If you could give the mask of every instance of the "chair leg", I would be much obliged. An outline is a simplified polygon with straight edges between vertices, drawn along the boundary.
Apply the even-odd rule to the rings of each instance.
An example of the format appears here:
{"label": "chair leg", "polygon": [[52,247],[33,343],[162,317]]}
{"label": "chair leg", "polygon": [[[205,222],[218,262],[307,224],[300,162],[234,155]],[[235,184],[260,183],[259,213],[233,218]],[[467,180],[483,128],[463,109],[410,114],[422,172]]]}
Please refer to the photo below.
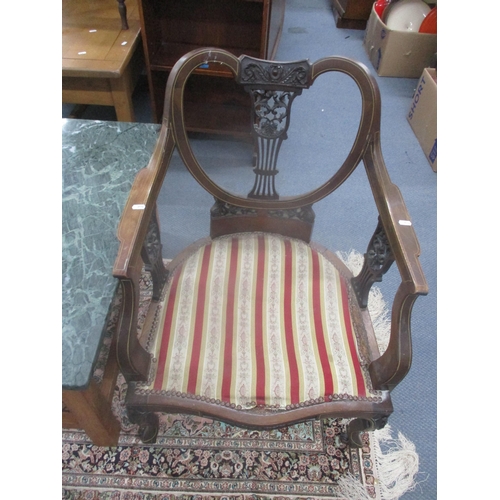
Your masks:
{"label": "chair leg", "polygon": [[159,420],[158,415],[152,412],[146,412],[131,408],[127,408],[128,419],[134,424],[139,425],[139,434],[141,441],[145,444],[152,444],[156,442],[159,429]]}
{"label": "chair leg", "polygon": [[128,30],[129,28],[127,16],[127,9],[126,5],[125,0],[118,0],[118,8],[121,20],[122,26],[122,30]]}
{"label": "chair leg", "polygon": [[346,433],[343,440],[353,447],[360,448],[364,445],[363,444],[361,436],[364,432],[381,429],[386,425],[389,416],[382,416],[372,419],[368,419],[356,418],[349,422]]}

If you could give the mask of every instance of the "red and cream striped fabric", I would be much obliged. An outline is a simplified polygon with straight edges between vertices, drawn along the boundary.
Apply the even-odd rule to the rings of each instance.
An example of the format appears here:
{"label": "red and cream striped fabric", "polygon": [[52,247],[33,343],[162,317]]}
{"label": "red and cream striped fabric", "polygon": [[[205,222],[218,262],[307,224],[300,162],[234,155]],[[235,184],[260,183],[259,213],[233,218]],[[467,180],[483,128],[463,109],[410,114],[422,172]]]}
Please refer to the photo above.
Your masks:
{"label": "red and cream striped fabric", "polygon": [[155,347],[156,371],[148,389],[156,391],[177,391],[187,394],[194,394],[247,408],[257,405],[267,405],[281,408],[302,402],[341,393],[359,397],[369,396],[367,383],[358,359],[355,335],[349,312],[346,283],[331,263],[302,241],[264,233],[249,233],[215,239],[192,254],[173,274],[158,318]]}

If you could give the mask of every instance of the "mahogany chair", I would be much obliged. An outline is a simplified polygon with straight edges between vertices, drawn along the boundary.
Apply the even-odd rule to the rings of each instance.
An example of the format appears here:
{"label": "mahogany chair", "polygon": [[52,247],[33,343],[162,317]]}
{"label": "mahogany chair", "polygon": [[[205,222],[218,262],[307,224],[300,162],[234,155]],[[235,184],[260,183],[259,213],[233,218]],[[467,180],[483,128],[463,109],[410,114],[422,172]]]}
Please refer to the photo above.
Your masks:
{"label": "mahogany chair", "polygon": [[[158,430],[158,412],[197,414],[249,428],[273,428],[319,417],[351,418],[345,438],[359,447],[361,431],[383,427],[392,411],[391,390],[402,381],[410,368],[412,355],[410,324],[412,307],[417,297],[429,291],[419,261],[419,244],[399,189],[391,182],[383,160],[380,143],[380,94],[375,80],[364,66],[344,57],[327,57],[311,64],[306,60],[287,63],[260,60],[212,48],[191,51],[178,61],[168,78],[163,119],[157,144],[149,164],[137,175],[117,233],[121,244],[113,272],[120,282],[123,298],[117,351],[120,368],[128,383],[126,405],[130,421],[139,424],[142,440],[154,443]],[[362,109],[358,132],[346,158],[324,184],[302,195],[279,197],[275,188],[278,151],[288,132],[291,102],[325,72],[340,72],[350,76],[360,90]],[[246,195],[233,194],[213,181],[194,155],[184,123],[183,101],[186,79],[201,66],[223,65],[231,70],[237,82],[250,94],[254,107],[250,122],[255,140],[255,181]],[[362,270],[355,278],[336,255],[310,240],[314,222],[313,204],[336,191],[362,161],[379,215],[373,236],[368,242]],[[210,213],[210,229],[208,237],[191,245],[164,268],[156,208],[157,198],[175,147],[190,174],[216,199]],[[369,289],[396,261],[401,281],[392,303],[390,340],[386,351],[380,354],[367,305]],[[140,337],[137,332],[139,281],[144,264],[153,277],[154,293]]]}

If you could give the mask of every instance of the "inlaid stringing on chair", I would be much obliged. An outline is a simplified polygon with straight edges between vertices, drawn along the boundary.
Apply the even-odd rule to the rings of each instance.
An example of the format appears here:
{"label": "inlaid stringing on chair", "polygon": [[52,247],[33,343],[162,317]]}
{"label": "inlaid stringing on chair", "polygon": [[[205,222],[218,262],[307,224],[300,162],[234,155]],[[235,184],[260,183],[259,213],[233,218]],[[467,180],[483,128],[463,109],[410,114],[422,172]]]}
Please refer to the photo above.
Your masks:
{"label": "inlaid stringing on chair", "polygon": [[[143,441],[154,442],[158,431],[158,412],[200,414],[250,428],[272,428],[318,417],[349,417],[348,437],[353,445],[360,445],[359,432],[384,426],[393,409],[389,392],[406,376],[411,364],[410,316],[414,300],[428,290],[418,259],[419,245],[399,189],[390,181],[380,149],[380,98],[377,84],[364,66],[343,57],[328,57],[311,64],[307,60],[288,63],[258,60],[245,56],[238,58],[220,49],[198,49],[180,59],[169,76],[161,132],[149,165],[138,174],[122,217],[118,234],[121,244],[113,273],[120,281],[123,298],[118,343],[118,361],[128,384],[126,403],[130,421],[139,424]],[[362,112],[356,140],[342,165],[324,185],[303,195],[280,198],[275,189],[277,158],[281,143],[286,137],[292,101],[324,72],[339,71],[353,78],[362,94]],[[254,104],[253,131],[256,142],[255,183],[247,196],[234,195],[213,182],[199,164],[192,151],[184,125],[182,109],[183,89],[188,77],[200,64],[224,64],[235,74],[235,80],[250,93]],[[334,254],[310,241],[314,219],[312,205],[338,188],[362,160],[380,217],[366,252],[363,270],[355,277]],[[189,171],[216,200],[211,212],[210,237],[189,247],[164,268],[156,212],[156,200],[175,146]],[[389,346],[384,353],[379,353],[366,303],[371,285],[381,279],[395,260],[402,280],[393,300]],[[153,299],[143,332],[150,338],[150,353],[142,345],[137,336],[139,281],[143,264],[151,272],[154,284]]]}

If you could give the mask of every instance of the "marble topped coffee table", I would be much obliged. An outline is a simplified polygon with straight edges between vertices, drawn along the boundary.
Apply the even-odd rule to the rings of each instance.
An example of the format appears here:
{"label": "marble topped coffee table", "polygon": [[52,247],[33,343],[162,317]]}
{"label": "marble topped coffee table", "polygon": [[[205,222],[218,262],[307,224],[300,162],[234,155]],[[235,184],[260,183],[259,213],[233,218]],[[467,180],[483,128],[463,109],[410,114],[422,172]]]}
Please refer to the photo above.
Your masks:
{"label": "marble topped coffee table", "polygon": [[118,422],[111,412],[110,402],[118,369],[112,351],[102,382],[98,384],[92,377],[103,338],[108,312],[117,284],[112,272],[119,244],[116,234],[119,221],[135,176],[149,162],[159,131],[160,125],[147,124],[77,120],[63,120],[62,133],[62,167],[63,181],[62,212],[63,216],[62,281],[63,319],[62,344],[63,428],[83,428],[95,444],[106,446],[116,444],[120,428]]}

